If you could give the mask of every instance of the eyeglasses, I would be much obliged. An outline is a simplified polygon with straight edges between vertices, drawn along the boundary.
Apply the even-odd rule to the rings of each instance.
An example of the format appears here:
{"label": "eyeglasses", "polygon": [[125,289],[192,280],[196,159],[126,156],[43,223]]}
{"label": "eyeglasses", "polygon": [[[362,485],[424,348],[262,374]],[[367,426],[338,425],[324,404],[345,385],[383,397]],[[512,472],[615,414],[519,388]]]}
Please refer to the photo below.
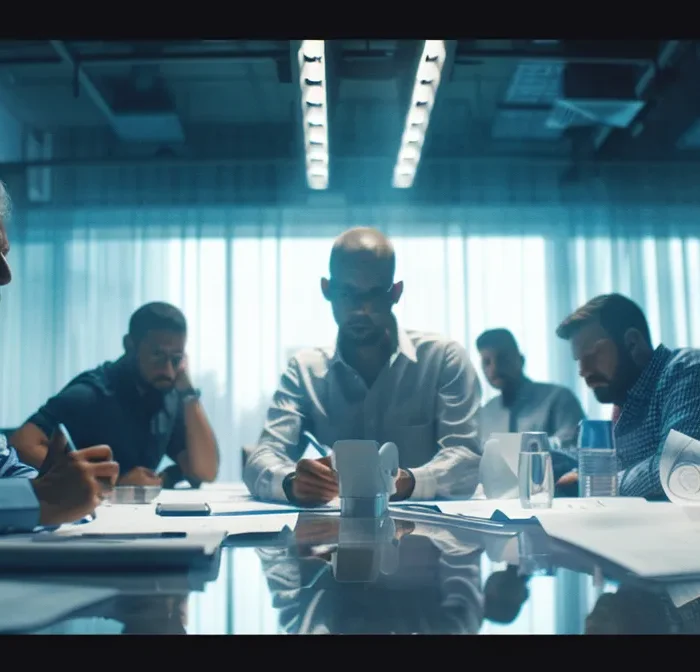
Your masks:
{"label": "eyeglasses", "polygon": [[329,294],[332,299],[342,303],[359,304],[363,304],[367,303],[374,304],[388,303],[391,299],[391,294],[394,287],[393,283],[388,287],[377,287],[366,290],[359,290],[351,286],[340,284],[333,280],[329,280]]}
{"label": "eyeglasses", "polygon": [[176,371],[180,366],[185,356],[181,354],[171,355],[161,352],[150,352],[149,358],[154,365],[160,367],[165,367],[169,362],[172,366]]}

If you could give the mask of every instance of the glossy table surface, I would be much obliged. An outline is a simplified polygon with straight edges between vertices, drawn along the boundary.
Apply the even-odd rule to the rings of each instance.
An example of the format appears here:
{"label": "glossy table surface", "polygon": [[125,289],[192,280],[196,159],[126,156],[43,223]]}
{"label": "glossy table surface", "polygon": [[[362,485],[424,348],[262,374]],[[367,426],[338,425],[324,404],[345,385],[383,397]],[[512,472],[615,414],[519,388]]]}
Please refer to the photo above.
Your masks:
{"label": "glossy table surface", "polygon": [[499,532],[420,522],[398,514],[378,520],[344,520],[334,516],[300,513],[294,529],[284,529],[276,539],[225,548],[207,573],[103,575],[91,574],[3,576],[5,587],[18,580],[40,583],[40,590],[55,591],[57,584],[79,590],[92,586],[114,588],[115,594],[57,618],[38,617],[32,626],[9,628],[20,632],[78,634],[329,634],[342,633],[489,634],[691,633],[700,631],[700,585],[643,582],[581,551],[548,538],[537,524]]}

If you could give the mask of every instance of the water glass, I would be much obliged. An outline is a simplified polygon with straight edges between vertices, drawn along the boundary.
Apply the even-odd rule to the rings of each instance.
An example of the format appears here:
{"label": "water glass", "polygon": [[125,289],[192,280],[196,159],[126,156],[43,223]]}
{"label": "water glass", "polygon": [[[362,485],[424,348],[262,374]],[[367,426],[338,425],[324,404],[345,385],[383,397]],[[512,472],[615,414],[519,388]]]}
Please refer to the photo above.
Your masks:
{"label": "water glass", "polygon": [[525,432],[522,436],[518,467],[520,503],[523,508],[530,509],[542,509],[551,508],[554,491],[554,479],[549,440],[546,433],[536,432]]}

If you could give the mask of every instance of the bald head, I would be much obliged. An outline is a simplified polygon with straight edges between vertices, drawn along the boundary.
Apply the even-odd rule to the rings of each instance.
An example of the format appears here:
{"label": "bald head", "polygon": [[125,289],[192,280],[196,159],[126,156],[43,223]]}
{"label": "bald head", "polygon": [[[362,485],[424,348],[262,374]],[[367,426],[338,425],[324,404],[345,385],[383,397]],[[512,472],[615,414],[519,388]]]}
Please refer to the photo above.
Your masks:
{"label": "bald head", "polygon": [[337,238],[333,246],[330,259],[330,279],[322,278],[322,288],[324,295],[332,304],[334,317],[344,341],[366,346],[383,342],[393,323],[392,308],[400,299],[403,289],[403,283],[394,283],[395,257],[393,246],[381,232],[370,228],[354,228],[345,232]]}
{"label": "bald head", "polygon": [[331,276],[344,275],[344,271],[348,266],[361,267],[369,275],[385,281],[387,286],[394,280],[395,266],[395,254],[393,246],[389,240],[378,230],[366,227],[358,227],[346,231],[337,238],[333,246],[330,259],[330,269]]}

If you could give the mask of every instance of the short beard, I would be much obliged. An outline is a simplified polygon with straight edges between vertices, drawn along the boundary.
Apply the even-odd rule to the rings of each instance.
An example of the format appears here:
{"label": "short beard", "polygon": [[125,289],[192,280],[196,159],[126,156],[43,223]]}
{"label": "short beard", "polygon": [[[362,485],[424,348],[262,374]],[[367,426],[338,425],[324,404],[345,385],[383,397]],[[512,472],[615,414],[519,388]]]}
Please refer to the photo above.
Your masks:
{"label": "short beard", "polygon": [[163,398],[171,389],[159,389],[154,386],[143,378],[138,365],[138,361],[134,358],[131,363],[131,369],[137,383],[137,385],[143,392],[147,396],[153,398]]}
{"label": "short beard", "polygon": [[622,406],[626,400],[629,391],[634,385],[638,379],[641,372],[628,352],[622,348],[619,348],[620,355],[620,359],[616,376],[607,386],[595,388],[593,390],[594,395],[599,402],[605,404],[613,404]]}
{"label": "short beard", "polygon": [[368,332],[365,336],[358,338],[353,337],[348,334],[343,334],[342,339],[345,345],[353,347],[369,347],[377,345],[383,340],[383,333],[379,328]]}

